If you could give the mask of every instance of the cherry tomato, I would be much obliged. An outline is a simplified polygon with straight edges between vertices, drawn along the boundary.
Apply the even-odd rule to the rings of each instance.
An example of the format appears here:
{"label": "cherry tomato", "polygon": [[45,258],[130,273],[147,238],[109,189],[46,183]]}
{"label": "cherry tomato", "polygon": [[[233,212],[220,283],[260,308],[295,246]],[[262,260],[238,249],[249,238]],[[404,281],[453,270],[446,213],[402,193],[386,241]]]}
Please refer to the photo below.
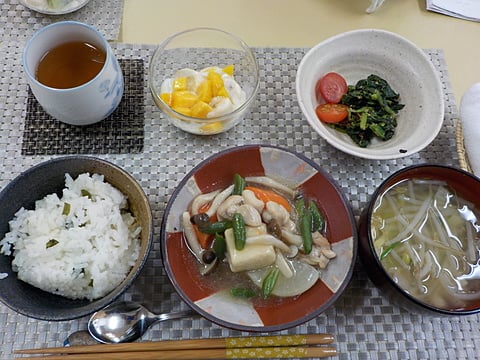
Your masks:
{"label": "cherry tomato", "polygon": [[316,91],[317,99],[322,98],[328,103],[333,103],[335,104],[340,102],[344,94],[346,94],[348,90],[348,86],[346,81],[340,74],[333,72],[329,72],[322,77],[316,84]]}
{"label": "cherry tomato", "polygon": [[348,106],[341,104],[333,104],[327,103],[329,104],[321,104],[316,107],[316,113],[318,117],[322,122],[329,123],[337,123],[345,119],[348,115]]}

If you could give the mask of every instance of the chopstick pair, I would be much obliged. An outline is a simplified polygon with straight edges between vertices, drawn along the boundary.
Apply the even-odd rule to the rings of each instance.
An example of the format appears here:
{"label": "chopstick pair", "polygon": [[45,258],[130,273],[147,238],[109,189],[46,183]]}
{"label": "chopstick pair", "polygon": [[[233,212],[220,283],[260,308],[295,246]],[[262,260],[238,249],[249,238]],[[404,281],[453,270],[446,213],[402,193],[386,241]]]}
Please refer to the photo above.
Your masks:
{"label": "chopstick pair", "polygon": [[23,357],[22,360],[34,359],[63,360],[68,359],[72,360],[93,359],[101,358],[106,360],[153,359],[224,359],[269,358],[283,359],[290,358],[321,358],[336,355],[336,349],[332,347],[318,346],[333,343],[334,337],[330,334],[308,334],[304,335],[259,336],[204,339],[178,340],[170,340],[117,344],[106,344],[48,348],[17,350],[13,353],[20,354],[41,354],[45,356]]}

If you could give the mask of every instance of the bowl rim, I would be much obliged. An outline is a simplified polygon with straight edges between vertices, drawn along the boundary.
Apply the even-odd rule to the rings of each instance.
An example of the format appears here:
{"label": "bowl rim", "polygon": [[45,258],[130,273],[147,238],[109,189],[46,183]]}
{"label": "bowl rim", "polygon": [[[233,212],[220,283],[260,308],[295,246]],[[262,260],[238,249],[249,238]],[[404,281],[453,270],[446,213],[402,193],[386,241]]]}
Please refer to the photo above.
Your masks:
{"label": "bowl rim", "polygon": [[39,8],[31,4],[30,4],[28,0],[20,0],[20,3],[27,8],[42,14],[49,15],[63,15],[71,13],[76,11],[82,8],[88,3],[91,1],[89,0],[80,0],[78,4],[76,6],[70,7],[65,8],[67,9],[56,10],[52,10]]}
{"label": "bowl rim", "polygon": [[[445,102],[442,83],[439,74],[434,65],[423,50],[410,40],[394,32],[375,28],[364,28],[343,32],[332,36],[315,45],[306,52],[298,67],[296,77],[296,92],[299,105],[304,117],[316,133],[320,135],[326,142],[335,148],[353,156],[373,160],[386,160],[397,159],[413,155],[427,147],[438,135],[443,125],[445,118]],[[378,34],[384,37],[389,37],[396,40],[409,47],[417,57],[422,59],[431,76],[431,78],[436,85],[434,93],[439,101],[438,112],[440,121],[436,121],[429,134],[423,142],[415,147],[410,147],[407,149],[399,149],[397,152],[389,154],[381,154],[384,149],[372,150],[370,147],[362,148],[352,143],[351,146],[318,130],[316,124],[319,120],[308,115],[309,111],[303,99],[305,97],[302,92],[300,86],[306,65],[310,60],[321,48],[338,40],[353,36],[358,36],[363,34]]]}
{"label": "bowl rim", "polygon": [[[248,46],[241,38],[234,34],[218,28],[202,26],[200,27],[195,27],[177,32],[172,34],[162,41],[156,48],[150,59],[148,75],[148,87],[155,102],[166,114],[171,113],[180,120],[187,122],[203,122],[207,124],[217,122],[223,122],[240,113],[247,109],[256,97],[260,86],[260,69],[258,61],[251,47]],[[236,41],[248,55],[255,67],[255,83],[251,93],[244,102],[244,103],[233,111],[223,115],[210,118],[199,118],[185,115],[176,111],[167,104],[163,100],[156,92],[152,77],[154,72],[153,70],[157,58],[163,49],[174,39],[179,36],[187,34],[196,31],[213,31],[230,37]],[[197,71],[200,69],[193,69]]]}
{"label": "bowl rim", "polygon": [[[355,269],[358,250],[358,238],[357,223],[350,203],[346,195],[337,182],[330,174],[314,161],[301,154],[287,148],[274,145],[260,144],[249,144],[228,148],[217,152],[207,157],[199,163],[185,175],[170,196],[164,211],[160,233],[160,242],[162,261],[165,271],[176,292],[186,304],[207,319],[219,325],[233,330],[253,332],[280,331],[300,325],[309,321],[323,313],[335,303],[340,298],[351,281]],[[165,245],[166,234],[168,233],[166,226],[170,212],[175,201],[180,192],[197,171],[207,164],[230,153],[238,152],[251,149],[259,149],[265,148],[274,149],[288,153],[297,157],[311,166],[327,180],[336,190],[348,216],[352,233],[352,257],[347,271],[343,281],[336,291],[327,301],[310,313],[303,316],[291,322],[268,326],[249,326],[230,322],[219,318],[205,311],[187,296],[179,285],[167,260],[167,251]]]}
{"label": "bowl rim", "polygon": [[[370,200],[365,210],[365,225],[368,250],[373,259],[376,270],[381,272],[388,284],[419,308],[424,309],[433,313],[445,315],[468,315],[475,314],[480,312],[480,308],[468,310],[450,310],[433,306],[418,299],[407,292],[392,279],[381,263],[376,252],[371,239],[371,220],[372,213],[376,200],[389,186],[397,178],[400,177],[399,182],[403,174],[418,169],[442,169],[446,171],[450,171],[459,175],[468,177],[480,183],[480,179],[474,175],[462,169],[451,166],[439,164],[422,163],[408,166],[397,171],[385,179],[376,189],[372,195]],[[363,260],[362,251],[360,251],[360,259]]]}
{"label": "bowl rim", "polygon": [[[64,321],[76,319],[90,314],[100,309],[119,298],[134,282],[143,270],[148,259],[153,243],[153,217],[150,204],[146,195],[143,189],[135,178],[125,170],[112,162],[94,156],[84,155],[68,155],[59,157],[47,159],[28,168],[13,178],[0,192],[0,198],[2,198],[14,189],[17,184],[30,176],[33,172],[37,172],[47,168],[53,164],[73,162],[89,162],[105,166],[112,169],[123,177],[128,179],[130,184],[139,192],[144,200],[143,203],[147,210],[148,218],[146,222],[149,226],[148,233],[146,236],[147,242],[145,245],[144,256],[141,258],[139,257],[126,276],[118,285],[114,290],[102,297],[91,301],[84,299],[79,299],[75,300],[66,298],[62,296],[48,293],[29,284],[23,283],[28,287],[41,294],[48,294],[49,297],[58,297],[73,304],[78,303],[78,307],[74,307],[71,309],[61,308],[58,312],[55,308],[51,308],[52,312],[45,313],[40,309],[26,309],[8,301],[4,296],[3,292],[0,290],[0,302],[16,312],[25,316],[39,320],[52,321]],[[11,263],[12,256],[0,254],[0,256],[9,258]],[[16,281],[20,281],[17,276]]]}

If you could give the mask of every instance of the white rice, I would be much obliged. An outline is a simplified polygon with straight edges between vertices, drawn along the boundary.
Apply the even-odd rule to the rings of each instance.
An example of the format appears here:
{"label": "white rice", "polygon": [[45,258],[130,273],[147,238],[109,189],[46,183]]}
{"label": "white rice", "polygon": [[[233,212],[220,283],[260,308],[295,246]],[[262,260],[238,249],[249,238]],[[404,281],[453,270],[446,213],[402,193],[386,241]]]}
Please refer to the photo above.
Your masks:
{"label": "white rice", "polygon": [[9,223],[11,229],[0,242],[0,252],[6,255],[11,255],[13,250],[14,259],[12,263],[13,270],[18,273],[18,278],[40,289],[72,299],[96,299],[107,294],[123,281],[138,257],[140,248],[139,235],[142,229],[131,213],[127,212],[127,198],[117,189],[105,182],[102,175],[85,173],[73,180],[69,174],[65,175],[66,187],[60,200],[56,194],[47,195],[44,199],[36,201],[35,210],[20,209]]}

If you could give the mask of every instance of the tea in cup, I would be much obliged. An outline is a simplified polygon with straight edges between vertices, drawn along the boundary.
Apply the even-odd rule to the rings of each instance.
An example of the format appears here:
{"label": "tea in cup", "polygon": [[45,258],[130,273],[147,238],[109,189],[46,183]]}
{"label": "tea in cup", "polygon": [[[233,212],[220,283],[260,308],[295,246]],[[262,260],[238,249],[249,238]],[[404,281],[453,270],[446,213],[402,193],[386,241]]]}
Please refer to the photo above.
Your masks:
{"label": "tea in cup", "polygon": [[32,92],[41,106],[49,115],[62,122],[74,125],[89,125],[105,119],[119,106],[124,90],[124,81],[122,72],[116,59],[106,39],[92,26],[77,21],[61,21],[47,26],[39,30],[30,38],[25,47],[23,55],[23,66]]}

